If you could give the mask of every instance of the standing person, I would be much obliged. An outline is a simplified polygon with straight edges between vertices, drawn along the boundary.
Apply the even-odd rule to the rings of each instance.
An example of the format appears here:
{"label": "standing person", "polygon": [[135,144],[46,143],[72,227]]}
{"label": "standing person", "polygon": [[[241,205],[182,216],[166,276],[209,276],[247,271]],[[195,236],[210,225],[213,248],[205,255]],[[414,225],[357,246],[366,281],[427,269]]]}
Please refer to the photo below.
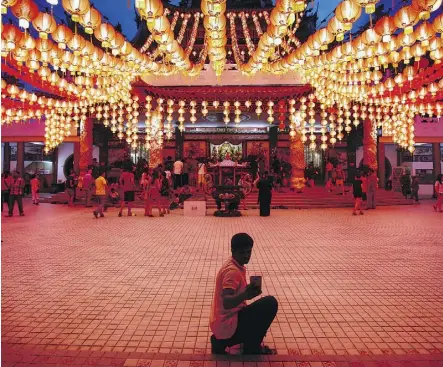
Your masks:
{"label": "standing person", "polygon": [[261,284],[253,283],[248,284],[246,278],[246,269],[244,265],[249,263],[254,243],[253,239],[246,233],[238,233],[231,238],[231,250],[232,256],[222,267],[217,274],[215,290],[210,317],[210,327],[213,334],[210,339],[211,343],[211,353],[216,354],[226,354],[226,348],[238,344],[243,344],[243,354],[275,354],[275,351],[261,344],[278,311],[278,302],[273,296],[266,296],[248,305],[245,301],[254,299],[262,293]]}
{"label": "standing person", "polygon": [[409,172],[407,170],[400,178],[400,182],[402,189],[402,193],[405,198],[406,200],[411,191],[411,177]]}
{"label": "standing person", "polygon": [[181,158],[177,158],[177,159],[173,166],[174,178],[174,189],[177,189],[177,187],[181,187],[182,185],[182,178],[183,166],[183,162],[179,159]]}
{"label": "standing person", "polygon": [[257,187],[259,191],[258,199],[260,206],[260,216],[270,216],[270,208],[272,197],[272,184],[269,180],[267,170],[261,175],[261,179],[257,181]]}
{"label": "standing person", "polygon": [[89,168],[83,178],[82,183],[82,190],[84,191],[85,195],[85,207],[92,207],[91,203],[92,191],[93,182],[94,182],[92,174],[92,170],[93,169]]}
{"label": "standing person", "polygon": [[96,192],[97,206],[95,210],[93,212],[94,217],[98,219],[98,215],[100,215],[100,217],[104,217],[103,209],[104,209],[107,191],[107,182],[105,178],[105,174],[106,174],[105,170],[103,170],[100,175],[95,181]]}
{"label": "standing person", "polygon": [[125,167],[124,171],[121,175],[119,180],[119,184],[122,190],[124,198],[121,202],[121,206],[118,215],[120,218],[123,214],[123,210],[126,202],[128,208],[128,216],[132,216],[132,204],[135,198],[135,181],[134,174],[132,171],[132,167],[128,165]]}
{"label": "standing person", "polygon": [[338,189],[340,192],[339,193],[340,195],[344,195],[345,193],[344,185],[345,175],[343,168],[343,167],[340,163],[337,165],[336,174],[336,185]]}
{"label": "standing person", "polygon": [[182,176],[182,186],[187,185],[189,185],[189,164],[187,159],[183,159]]}
{"label": "standing person", "polygon": [[169,205],[169,201],[170,189],[169,182],[166,177],[166,175],[163,171],[162,173],[158,180],[157,181],[157,187],[160,193],[160,209],[161,207],[160,217],[163,217],[166,213],[170,213]]}
{"label": "standing person", "polygon": [[7,170],[2,174],[1,179],[1,199],[2,205],[1,210],[3,213],[3,208],[4,204],[9,205],[9,192],[11,184],[13,179],[8,170]]}
{"label": "standing person", "polygon": [[25,183],[24,179],[20,177],[20,173],[16,169],[13,173],[11,183],[9,187],[9,212],[8,217],[12,217],[15,204],[16,200],[18,205],[20,216],[24,216],[23,206],[22,199],[24,191]]}
{"label": "standing person", "polygon": [[440,173],[437,177],[437,179],[434,186],[436,194],[437,194],[437,201],[436,205],[433,205],[434,210],[439,212],[443,212],[442,208],[443,198],[443,175],[441,174]]}
{"label": "standing person", "polygon": [[361,174],[362,173],[358,172],[354,181],[353,186],[353,193],[355,201],[353,213],[351,214],[356,215],[357,215],[357,211],[359,211],[359,214],[362,215],[364,214],[361,207],[362,203],[362,195],[363,197],[362,184],[363,184]]}
{"label": "standing person", "polygon": [[146,190],[146,187],[149,183],[149,178],[150,180],[149,173],[149,168],[145,168],[142,174],[140,182],[141,187],[143,192],[147,191]]}
{"label": "standing person", "polygon": [[367,205],[366,209],[376,209],[376,192],[378,184],[378,181],[377,174],[374,170],[370,170],[369,173],[367,180],[367,192],[368,198]]}
{"label": "standing person", "polygon": [[418,194],[419,190],[419,179],[417,176],[413,176],[412,178],[411,191],[411,199],[416,199],[414,200],[418,203],[419,202],[419,198]]}
{"label": "standing person", "polygon": [[197,186],[198,184],[198,189],[204,189],[205,180],[205,176],[207,171],[206,169],[206,165],[204,159],[202,159],[201,162],[198,163],[198,179]]}
{"label": "standing person", "polygon": [[71,169],[70,172],[69,176],[67,177],[65,185],[66,191],[66,193],[68,197],[68,206],[72,207],[74,204],[75,184],[75,174],[73,169]]}
{"label": "standing person", "polygon": [[30,183],[31,187],[32,201],[34,205],[39,205],[39,199],[40,181],[38,175],[39,174],[34,174],[31,179]]}

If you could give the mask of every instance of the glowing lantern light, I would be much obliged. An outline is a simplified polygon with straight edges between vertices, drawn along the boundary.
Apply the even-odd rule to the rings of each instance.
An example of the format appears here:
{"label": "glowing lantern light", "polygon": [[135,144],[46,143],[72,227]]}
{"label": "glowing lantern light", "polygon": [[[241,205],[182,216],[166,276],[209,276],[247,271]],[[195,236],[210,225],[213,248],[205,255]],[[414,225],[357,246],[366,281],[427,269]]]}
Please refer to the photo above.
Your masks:
{"label": "glowing lantern light", "polygon": [[7,12],[7,8],[10,7],[14,6],[17,2],[17,0],[2,0],[1,3],[1,14],[6,14]]}
{"label": "glowing lantern light", "polygon": [[34,27],[39,33],[39,37],[43,39],[47,39],[49,34],[53,33],[56,30],[57,26],[56,22],[53,16],[49,14],[40,12],[36,18],[32,22]]}
{"label": "glowing lantern light", "polygon": [[91,7],[90,7],[88,11],[80,17],[79,23],[84,26],[85,32],[88,34],[93,34],[94,30],[101,24],[101,15],[95,8]]}
{"label": "glowing lantern light", "polygon": [[18,45],[23,34],[22,33],[17,27],[11,24],[6,24],[3,26],[2,35],[2,39],[4,39],[6,43],[6,48],[9,50],[14,50],[17,46]]}
{"label": "glowing lantern light", "polygon": [[395,25],[399,28],[402,28],[406,34],[409,34],[413,32],[413,27],[418,21],[419,20],[418,13],[412,6],[406,6],[398,10],[394,17],[394,21]]}
{"label": "glowing lantern light", "polygon": [[58,43],[58,47],[61,49],[65,49],[67,44],[70,42],[73,37],[73,34],[71,30],[66,26],[62,24],[57,26],[56,30],[52,33],[52,38]]}
{"label": "glowing lantern light", "polygon": [[110,24],[106,23],[101,23],[100,26],[95,29],[94,34],[96,38],[102,42],[102,47],[106,47],[104,48],[110,47],[111,40],[112,41],[115,37],[115,31],[113,27]]}
{"label": "glowing lantern light", "polygon": [[90,8],[90,4],[88,0],[62,0],[62,5],[65,10],[70,14],[72,15],[72,19],[75,23],[79,21],[81,16],[87,13]]}
{"label": "glowing lantern light", "polygon": [[430,13],[439,9],[442,7],[442,0],[414,0],[412,3],[412,7],[418,11],[420,19],[426,20],[430,18]]}
{"label": "glowing lantern light", "polygon": [[361,7],[357,3],[352,0],[344,0],[338,4],[335,10],[335,15],[340,22],[344,24],[345,30],[351,30],[353,23],[360,17],[361,13]]}
{"label": "glowing lantern light", "polygon": [[30,22],[34,20],[38,16],[39,12],[37,5],[31,0],[21,0],[11,7],[12,12],[19,20],[19,26],[25,29],[29,28]]}
{"label": "glowing lantern light", "polygon": [[391,39],[391,35],[395,32],[396,28],[395,24],[392,18],[388,16],[384,16],[378,20],[374,28],[377,33],[382,36],[383,43],[384,42],[389,42]]}
{"label": "glowing lantern light", "polygon": [[380,0],[354,0],[362,7],[364,7],[367,14],[371,14],[375,12],[375,4]]}

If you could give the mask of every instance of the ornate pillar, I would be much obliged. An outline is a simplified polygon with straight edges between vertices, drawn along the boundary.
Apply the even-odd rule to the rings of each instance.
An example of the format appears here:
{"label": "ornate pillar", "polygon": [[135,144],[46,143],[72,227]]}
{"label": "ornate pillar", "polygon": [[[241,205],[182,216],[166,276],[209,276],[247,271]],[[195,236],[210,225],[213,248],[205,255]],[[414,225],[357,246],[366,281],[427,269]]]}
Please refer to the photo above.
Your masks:
{"label": "ornate pillar", "polygon": [[80,134],[80,151],[79,164],[80,176],[84,176],[87,170],[88,166],[92,164],[93,148],[93,123],[92,119],[88,118],[84,123],[83,128]]}
{"label": "ornate pillar", "polygon": [[156,168],[158,165],[163,163],[162,154],[162,146],[158,145],[157,142],[153,141],[151,143],[151,147],[149,151],[149,168]]}
{"label": "ornate pillar", "polygon": [[24,142],[18,142],[17,145],[17,171],[19,171],[22,178],[23,177],[24,177],[24,153]]}
{"label": "ornate pillar", "polygon": [[52,152],[53,171],[52,174],[52,184],[57,184],[58,180],[58,162],[59,162],[58,158],[59,152],[58,147],[55,147]]}
{"label": "ornate pillar", "polygon": [[184,135],[177,126],[175,129],[175,155],[176,153],[175,160],[177,160],[178,158],[182,158],[183,153],[183,149]]}
{"label": "ornate pillar", "polygon": [[73,156],[74,154],[73,165],[74,170],[78,175],[80,172],[80,142],[74,142],[74,151]]}
{"label": "ornate pillar", "polygon": [[385,160],[385,143],[383,143],[379,142],[378,147],[377,153],[378,159],[378,169],[379,187],[381,188],[385,188],[385,179],[386,175]]}
{"label": "ornate pillar", "polygon": [[441,156],[440,143],[434,143],[432,144],[433,160],[433,168],[434,176],[436,179],[437,175],[438,175],[442,173],[441,170]]}
{"label": "ornate pillar", "polygon": [[363,123],[363,163],[371,169],[377,172],[377,140],[374,132],[374,128],[373,124],[376,123],[366,119]]}
{"label": "ornate pillar", "polygon": [[290,181],[291,183],[291,188],[298,190],[302,190],[305,185],[304,171],[305,167],[304,146],[300,134],[296,134],[296,136],[290,139],[290,153],[289,157],[290,163],[292,167],[292,172]]}

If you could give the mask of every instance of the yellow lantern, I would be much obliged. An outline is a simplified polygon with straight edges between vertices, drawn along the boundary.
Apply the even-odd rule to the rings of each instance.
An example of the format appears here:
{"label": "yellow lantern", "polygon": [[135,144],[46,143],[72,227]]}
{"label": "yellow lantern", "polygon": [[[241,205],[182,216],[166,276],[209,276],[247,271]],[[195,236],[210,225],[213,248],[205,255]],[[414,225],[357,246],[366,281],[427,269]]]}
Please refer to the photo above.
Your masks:
{"label": "yellow lantern", "polygon": [[47,39],[49,34],[53,33],[56,30],[57,26],[56,22],[53,16],[49,14],[40,12],[36,18],[34,19],[32,23],[34,27],[39,33],[39,37],[43,39]]}
{"label": "yellow lantern", "polygon": [[80,19],[80,17],[87,13],[90,8],[90,5],[89,0],[62,0],[62,5],[63,7],[68,13],[72,15],[72,20],[77,23]]}
{"label": "yellow lantern", "polygon": [[27,50],[31,50],[35,48],[36,44],[35,40],[34,39],[29,33],[25,33],[21,38],[18,45],[21,49]]}
{"label": "yellow lantern", "polygon": [[85,39],[79,35],[75,34],[73,37],[70,41],[68,45],[71,50],[73,51],[74,55],[80,55],[82,49],[85,47],[86,43]]}
{"label": "yellow lantern", "polygon": [[136,2],[136,6],[140,13],[142,17],[146,19],[148,23],[151,23],[157,17],[163,15],[164,9],[162,2],[159,0],[137,0]]}
{"label": "yellow lantern", "polygon": [[62,24],[60,24],[52,34],[52,39],[53,37],[54,41],[58,43],[58,47],[61,49],[65,49],[67,44],[70,42],[73,37],[73,32],[66,26]]}
{"label": "yellow lantern", "polygon": [[394,17],[394,21],[395,25],[399,28],[402,28],[406,34],[409,34],[413,32],[413,27],[418,21],[419,20],[418,13],[412,6],[405,6],[398,10]]}
{"label": "yellow lantern", "polygon": [[342,41],[344,38],[345,27],[343,23],[338,20],[337,17],[333,16],[329,21],[327,27],[328,32],[335,36],[337,41]]}
{"label": "yellow lantern", "polygon": [[88,11],[80,17],[79,21],[81,25],[83,25],[84,29],[87,34],[93,34],[95,28],[96,29],[101,23],[101,15],[95,8],[91,7],[90,7]]}
{"label": "yellow lantern", "polygon": [[363,32],[362,36],[362,41],[368,46],[374,46],[379,42],[381,37],[380,36],[373,28],[370,28]]}
{"label": "yellow lantern", "polygon": [[320,49],[323,50],[327,50],[329,44],[333,42],[334,38],[332,34],[328,32],[326,28],[321,28],[321,29],[317,31],[314,35],[315,42],[316,42],[320,45]]}
{"label": "yellow lantern", "polygon": [[361,13],[361,7],[357,3],[352,0],[344,0],[338,4],[335,10],[335,15],[340,22],[344,24],[345,30],[351,30],[353,23],[360,17]]}
{"label": "yellow lantern", "polygon": [[102,47],[106,48],[110,47],[110,43],[115,37],[115,31],[113,27],[110,24],[106,23],[102,23],[95,29],[94,34],[96,38],[102,42]]}

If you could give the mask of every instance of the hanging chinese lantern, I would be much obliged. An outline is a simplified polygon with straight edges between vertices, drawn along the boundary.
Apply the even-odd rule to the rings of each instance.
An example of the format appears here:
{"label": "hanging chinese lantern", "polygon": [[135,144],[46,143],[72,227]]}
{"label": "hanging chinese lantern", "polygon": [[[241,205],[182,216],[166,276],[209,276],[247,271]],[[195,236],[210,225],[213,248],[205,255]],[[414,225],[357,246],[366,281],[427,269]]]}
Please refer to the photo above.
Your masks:
{"label": "hanging chinese lantern", "polygon": [[341,41],[344,39],[345,25],[341,22],[334,15],[329,21],[327,26],[327,30],[335,37],[337,41]]}
{"label": "hanging chinese lantern", "polygon": [[430,17],[430,13],[439,9],[441,9],[442,5],[442,0],[413,0],[412,3],[412,7],[418,11],[420,19],[425,20],[429,19]]}
{"label": "hanging chinese lantern", "polygon": [[152,22],[157,17],[163,15],[164,9],[162,2],[159,0],[137,0],[135,5],[136,7],[139,11],[141,16],[147,20],[147,22]]}
{"label": "hanging chinese lantern", "polygon": [[414,32],[415,35],[417,40],[421,42],[422,46],[427,47],[429,43],[429,39],[433,37],[435,32],[433,27],[430,23],[424,22],[418,26]]}
{"label": "hanging chinese lantern", "polygon": [[332,34],[328,32],[326,28],[322,28],[314,34],[314,38],[317,43],[320,44],[320,49],[323,50],[327,50],[329,44],[333,42],[334,38]]}
{"label": "hanging chinese lantern", "polygon": [[66,26],[62,24],[61,24],[57,26],[56,30],[52,33],[52,37],[54,41],[58,43],[58,47],[61,49],[65,49],[67,44],[70,42],[73,37],[73,32]]}
{"label": "hanging chinese lantern", "polygon": [[40,12],[37,16],[33,21],[32,23],[34,27],[39,33],[39,37],[43,39],[47,39],[49,34],[53,33],[56,30],[57,26],[56,22],[53,16],[47,13]]}
{"label": "hanging chinese lantern", "polygon": [[62,0],[62,5],[63,7],[68,13],[72,15],[72,19],[75,23],[79,21],[81,16],[87,13],[90,8],[90,5],[89,0]]}
{"label": "hanging chinese lantern", "polygon": [[7,50],[13,50],[16,48],[20,41],[22,37],[23,33],[15,26],[11,24],[6,24],[3,26],[2,35],[2,39],[4,39],[6,43],[6,46]]}
{"label": "hanging chinese lantern", "polygon": [[361,13],[361,7],[353,0],[344,0],[338,4],[335,10],[335,15],[338,20],[344,25],[345,30],[351,30],[353,23],[360,17]]}
{"label": "hanging chinese lantern", "polygon": [[12,12],[19,20],[19,25],[21,28],[28,29],[30,22],[34,20],[39,14],[39,10],[37,6],[33,0],[21,0],[11,7]]}
{"label": "hanging chinese lantern", "polygon": [[94,30],[101,24],[101,19],[102,21],[101,15],[95,8],[91,7],[90,7],[88,11],[80,17],[79,22],[84,28],[86,33],[89,34],[93,34]]}
{"label": "hanging chinese lantern", "polygon": [[96,38],[102,42],[102,47],[106,47],[104,48],[110,47],[110,43],[115,37],[115,31],[113,27],[109,24],[107,23],[103,23],[95,29],[94,34]]}
{"label": "hanging chinese lantern", "polygon": [[395,32],[396,28],[393,18],[389,16],[384,16],[378,20],[374,28],[377,33],[382,36],[382,41],[386,43],[390,41],[391,39],[391,35]]}
{"label": "hanging chinese lantern", "polygon": [[397,27],[398,28],[402,28],[406,34],[409,34],[413,32],[413,27],[418,21],[419,20],[418,13],[412,6],[406,6],[398,10],[394,17],[394,22]]}

